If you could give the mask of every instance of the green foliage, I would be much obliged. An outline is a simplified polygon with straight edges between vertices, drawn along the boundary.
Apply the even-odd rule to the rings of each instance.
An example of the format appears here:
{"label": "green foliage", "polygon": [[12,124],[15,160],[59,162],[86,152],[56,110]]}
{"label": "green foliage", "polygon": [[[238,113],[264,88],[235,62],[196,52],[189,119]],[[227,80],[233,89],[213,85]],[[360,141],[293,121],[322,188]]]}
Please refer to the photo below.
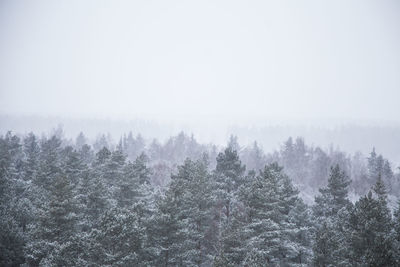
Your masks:
{"label": "green foliage", "polygon": [[272,264],[282,264],[297,263],[308,261],[307,252],[307,245],[309,245],[309,237],[300,232],[302,227],[309,219],[307,218],[308,214],[298,196],[298,191],[294,189],[288,177],[282,172],[282,168],[276,164],[272,164],[265,167],[256,178],[249,186],[247,194],[245,198],[245,204],[248,208],[248,223],[245,228],[248,238],[247,247],[252,259],[257,259],[261,258]]}
{"label": "green foliage", "polygon": [[331,168],[330,175],[328,180],[328,184],[326,188],[319,189],[320,195],[315,198],[316,205],[313,208],[314,214],[318,217],[330,217],[335,215],[341,209],[350,205],[350,201],[348,199],[348,187],[351,182],[343,171],[341,171],[339,165],[335,165],[337,166]]}
{"label": "green foliage", "polygon": [[[75,146],[58,135],[37,139],[33,133],[21,139],[10,132],[0,138],[0,266],[161,266],[398,266],[400,261],[400,207],[395,211],[393,220],[388,205],[387,186],[389,177],[393,177],[389,163],[374,152],[369,159],[368,178],[375,177],[373,191],[352,205],[348,198],[350,181],[345,173],[349,173],[348,160],[343,153],[335,151],[327,153],[319,149],[308,148],[301,138],[287,140],[281,151],[267,157],[256,144],[251,148],[240,148],[236,137],[231,137],[228,147],[218,154],[216,146],[205,148],[183,133],[169,139],[164,145],[155,142],[148,148],[140,136],[123,137],[115,149],[105,136],[100,138],[92,150],[82,133],[77,139]],[[301,182],[323,184],[327,179],[328,185],[320,190],[312,210],[303,202],[291,178]],[[284,169],[276,163],[264,165],[275,160],[288,167]],[[251,167],[248,173],[242,159]],[[338,162],[331,170],[328,177],[329,166]],[[185,160],[186,154],[193,157]]]}
{"label": "green foliage", "polygon": [[391,232],[391,215],[389,210],[387,207],[386,202],[382,202],[382,196],[378,196],[378,198],[374,198],[371,192],[366,196],[361,198],[356,202],[355,207],[350,220],[351,229],[352,229],[351,244],[352,260],[354,264],[366,266],[394,266],[395,264],[393,252],[393,242]]}
{"label": "green foliage", "polygon": [[0,211],[0,218],[1,216],[0,225],[0,266],[18,266],[25,262],[24,248],[25,242],[23,234],[18,226],[16,221],[8,214],[4,211]]}

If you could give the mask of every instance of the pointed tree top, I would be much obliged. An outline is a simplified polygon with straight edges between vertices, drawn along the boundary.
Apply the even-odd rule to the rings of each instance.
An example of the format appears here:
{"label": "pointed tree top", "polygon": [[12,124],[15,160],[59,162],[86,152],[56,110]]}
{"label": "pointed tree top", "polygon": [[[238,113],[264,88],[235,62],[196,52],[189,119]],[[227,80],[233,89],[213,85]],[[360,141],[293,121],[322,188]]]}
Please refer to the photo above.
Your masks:
{"label": "pointed tree top", "polygon": [[387,196],[386,188],[382,179],[381,174],[380,172],[378,175],[378,178],[376,183],[373,187],[373,190],[378,197],[379,199],[384,198],[384,200]]}

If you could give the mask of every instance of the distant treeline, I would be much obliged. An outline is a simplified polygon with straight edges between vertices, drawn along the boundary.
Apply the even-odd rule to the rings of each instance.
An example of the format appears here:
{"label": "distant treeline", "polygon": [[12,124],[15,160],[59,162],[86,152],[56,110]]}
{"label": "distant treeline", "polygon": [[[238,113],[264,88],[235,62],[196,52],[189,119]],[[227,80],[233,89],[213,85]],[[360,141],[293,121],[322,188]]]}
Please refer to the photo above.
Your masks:
{"label": "distant treeline", "polygon": [[317,120],[299,122],[293,121],[282,122],[282,121],[255,120],[251,122],[241,123],[228,122],[217,118],[206,118],[202,121],[194,120],[190,123],[166,122],[148,119],[92,119],[33,116],[0,115],[0,134],[4,134],[10,129],[18,133],[25,133],[33,132],[38,135],[43,133],[50,134],[49,129],[56,128],[60,126],[64,129],[66,138],[75,138],[82,130],[91,143],[98,137],[99,133],[109,133],[109,137],[114,138],[114,142],[118,142],[118,137],[133,130],[135,134],[140,133],[146,138],[146,144],[155,138],[163,142],[171,136],[176,135],[182,130],[187,133],[195,133],[196,139],[203,143],[213,143],[220,146],[225,144],[230,134],[237,136],[241,144],[247,146],[256,140],[267,152],[275,150],[290,136],[301,136],[309,143],[327,149],[331,146],[337,147],[349,153],[361,152],[368,155],[373,146],[387,158],[397,165],[400,165],[400,123],[375,121]]}

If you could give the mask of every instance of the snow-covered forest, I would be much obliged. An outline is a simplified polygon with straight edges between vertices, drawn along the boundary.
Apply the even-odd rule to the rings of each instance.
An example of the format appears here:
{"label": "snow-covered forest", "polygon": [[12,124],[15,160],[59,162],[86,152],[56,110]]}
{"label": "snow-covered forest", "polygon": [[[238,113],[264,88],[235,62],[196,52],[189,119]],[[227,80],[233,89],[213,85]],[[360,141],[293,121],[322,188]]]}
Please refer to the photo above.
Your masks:
{"label": "snow-covered forest", "polygon": [[279,267],[304,266],[327,267],[400,267],[400,0],[351,0],[345,1],[291,0],[204,0],[198,1],[166,0],[34,0],[0,0],[0,266],[43,267],[112,267],[184,267]]}
{"label": "snow-covered forest", "polygon": [[287,139],[278,151],[264,151],[254,142],[253,146],[242,147],[233,135],[224,147],[200,143],[183,132],[163,142],[156,140],[148,141],[141,135],[125,134],[114,144],[104,134],[94,142],[89,142],[83,132],[73,140],[64,138],[61,132],[39,136],[32,133],[25,135],[8,132],[0,137],[0,266],[400,266],[400,206],[396,200],[400,195],[400,170],[371,146],[370,154],[350,154],[333,148],[326,150],[316,146],[310,146],[300,137]]}

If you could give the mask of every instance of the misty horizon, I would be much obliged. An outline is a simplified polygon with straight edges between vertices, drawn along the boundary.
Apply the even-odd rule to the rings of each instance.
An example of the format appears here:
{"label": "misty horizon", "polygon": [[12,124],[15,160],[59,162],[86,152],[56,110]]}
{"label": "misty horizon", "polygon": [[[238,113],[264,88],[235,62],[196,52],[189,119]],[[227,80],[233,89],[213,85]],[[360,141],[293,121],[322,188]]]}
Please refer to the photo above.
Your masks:
{"label": "misty horizon", "polygon": [[345,4],[337,1],[323,4],[318,1],[296,2],[252,1],[246,4],[235,1],[200,2],[140,2],[120,1],[113,3],[106,1],[69,1],[59,5],[48,1],[25,2],[21,1],[2,1],[0,8],[0,114],[126,119],[131,118],[142,118],[160,121],[176,121],[190,123],[192,119],[206,121],[218,118],[231,124],[267,119],[276,120],[319,120],[330,119],[400,122],[400,76],[400,37],[398,33],[400,4],[396,1],[385,1],[379,4],[374,1],[350,1]]}
{"label": "misty horizon", "polygon": [[62,129],[64,137],[74,140],[82,131],[92,144],[103,134],[109,135],[114,145],[118,143],[121,138],[131,132],[135,135],[141,135],[149,146],[154,138],[163,143],[173,136],[177,136],[181,132],[191,135],[202,144],[214,144],[220,147],[224,147],[232,135],[237,136],[240,144],[243,148],[252,146],[255,141],[264,151],[270,153],[280,149],[283,143],[290,137],[294,138],[299,137],[303,138],[308,145],[323,147],[326,151],[332,148],[339,148],[350,154],[361,152],[365,155],[369,154],[373,148],[382,153],[390,159],[394,168],[400,165],[400,145],[397,141],[400,134],[400,125],[392,122],[347,120],[267,120],[251,124],[247,122],[234,124],[217,118],[207,121],[194,120],[192,123],[179,121],[159,121],[152,119],[145,119],[81,118],[47,116],[40,116],[4,115],[0,114],[0,134],[4,134],[10,130],[17,134],[27,134],[31,132],[39,135],[43,134],[50,136],[56,131]]}

